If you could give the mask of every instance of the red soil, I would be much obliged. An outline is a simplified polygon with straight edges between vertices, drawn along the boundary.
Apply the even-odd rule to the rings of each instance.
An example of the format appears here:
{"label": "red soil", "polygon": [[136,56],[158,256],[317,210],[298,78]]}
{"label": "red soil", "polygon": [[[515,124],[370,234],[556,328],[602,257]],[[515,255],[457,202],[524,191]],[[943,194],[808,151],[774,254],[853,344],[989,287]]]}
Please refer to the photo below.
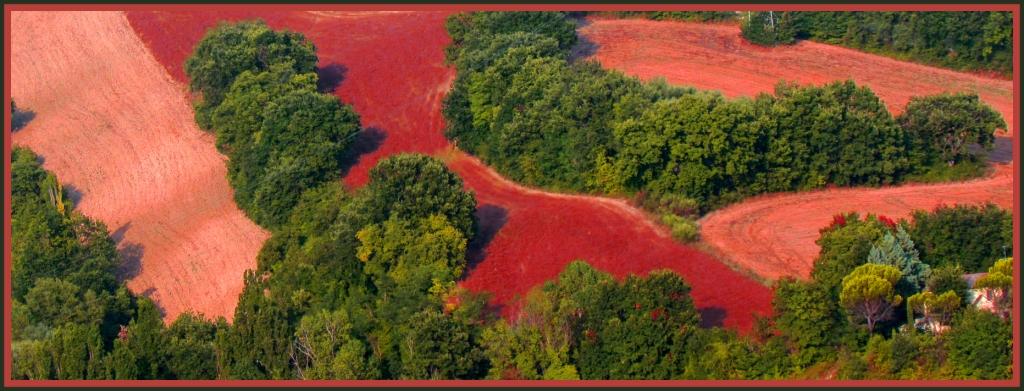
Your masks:
{"label": "red soil", "polygon": [[268,234],[247,219],[235,204],[226,177],[224,158],[214,149],[212,137],[195,127],[190,106],[184,91],[150,55],[120,12],[17,12],[11,12],[11,93],[19,106],[34,111],[36,115],[26,127],[12,135],[14,144],[33,148],[44,160],[44,167],[56,173],[70,191],[81,213],[104,222],[112,231],[125,258],[124,276],[130,289],[155,299],[171,321],[187,308],[213,317],[222,315],[230,319],[243,284],[243,271],[255,266],[255,257]]}
{"label": "red soil", "polygon": [[1004,208],[1013,209],[1013,179],[1012,166],[998,163],[994,176],[970,182],[924,185],[911,185],[875,189],[851,188],[789,194],[776,194],[751,199],[709,214],[701,222],[701,235],[703,240],[721,252],[730,261],[765,278],[776,279],[785,276],[808,278],[819,249],[816,243],[820,229],[828,226],[835,214],[856,211],[863,215],[871,213],[896,219],[908,217],[913,210],[931,210],[939,205],[995,203]]}
{"label": "red soil", "polygon": [[1013,124],[1013,82],[901,61],[841,47],[802,40],[796,45],[768,48],[750,44],[743,40],[736,25],[626,19],[591,18],[580,30],[581,35],[598,47],[594,58],[607,68],[613,68],[644,79],[663,77],[671,83],[721,91],[726,97],[753,96],[762,92],[771,93],[779,80],[818,85],[837,80],[853,79],[859,85],[869,86],[887,105],[892,112],[899,113],[911,97],[947,92],[975,92],[1002,114],[1008,124]]}
{"label": "red soil", "polygon": [[501,178],[475,159],[449,149],[442,132],[441,100],[455,73],[443,65],[443,47],[448,43],[443,13],[379,13],[369,14],[278,12],[189,13],[185,12],[128,12],[129,21],[156,56],[179,81],[185,81],[181,65],[205,30],[219,21],[261,17],[273,28],[289,28],[303,33],[317,45],[322,64],[340,64],[348,69],[336,91],[343,101],[352,104],[361,115],[364,127],[373,128],[386,135],[378,149],[363,155],[344,180],[352,186],[365,183],[367,170],[380,158],[401,151],[441,154],[478,197],[485,241],[483,249],[470,255],[474,263],[463,285],[473,290],[494,292],[496,303],[506,304],[535,285],[555,277],[570,260],[585,259],[598,268],[620,276],[663,268],[678,271],[693,287],[693,298],[705,315],[707,324],[721,324],[747,331],[752,324],[753,314],[770,312],[770,290],[696,250],[677,243],[639,211],[618,200],[550,194],[519,187]]}
{"label": "red soil", "polygon": [[[859,84],[870,86],[894,113],[901,110],[911,96],[950,92],[973,91],[1003,114],[1009,125],[1013,123],[1013,82],[904,62],[834,46],[805,41],[793,46],[767,48],[751,45],[742,40],[735,25],[664,22],[636,19],[592,19],[580,32],[598,48],[594,57],[604,65],[642,78],[665,77],[669,82],[722,91],[727,97],[748,96],[771,91],[779,79],[815,84],[850,78]],[[931,209],[940,204],[972,204],[993,202],[1005,208],[1012,208],[1014,182],[1012,167],[997,163],[994,176],[972,182],[931,185],[914,185],[876,189],[861,188],[769,195],[742,202],[706,216],[701,222],[703,239],[715,253],[736,266],[770,279],[786,276],[808,277],[819,248],[815,243],[819,229],[828,225],[833,215],[850,211],[881,214],[896,218],[906,217],[915,209]],[[999,153],[1003,161],[1010,160],[1012,153],[1006,145]],[[1008,144],[1005,138],[996,144]]]}

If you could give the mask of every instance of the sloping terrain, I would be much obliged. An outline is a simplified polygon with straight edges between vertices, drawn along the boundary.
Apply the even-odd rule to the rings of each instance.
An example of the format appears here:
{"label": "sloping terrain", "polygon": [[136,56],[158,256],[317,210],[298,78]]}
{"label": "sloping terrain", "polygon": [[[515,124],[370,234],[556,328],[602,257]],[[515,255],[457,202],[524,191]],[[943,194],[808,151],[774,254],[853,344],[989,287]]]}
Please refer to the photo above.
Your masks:
{"label": "sloping terrain", "polygon": [[[779,80],[818,84],[850,78],[860,85],[868,86],[897,114],[912,96],[949,92],[974,92],[1000,112],[1013,128],[1013,82],[904,62],[839,47],[806,41],[790,46],[766,48],[745,43],[736,25],[657,21],[638,19],[594,19],[588,20],[580,30],[593,57],[605,66],[646,79],[663,76],[670,83],[721,91],[728,97],[748,96],[771,91]],[[750,199],[709,214],[701,222],[701,238],[724,260],[771,280],[784,276],[808,277],[818,250],[818,230],[828,225],[835,214],[853,211],[886,215],[895,218],[907,217],[915,209],[930,209],[943,204],[975,204],[993,202],[1005,208],[1013,208],[1013,169],[1008,163],[1012,158],[1012,132],[1003,133],[997,142],[997,150],[990,155],[996,161],[994,173],[990,177],[970,182],[876,188],[837,189],[791,194],[774,194]]]}
{"label": "sloping terrain", "polygon": [[771,93],[780,80],[808,84],[822,84],[837,80],[853,79],[858,85],[868,85],[894,113],[901,112],[911,97],[929,95],[944,92],[976,92],[983,100],[1001,113],[1009,124],[1013,124],[1013,82],[891,59],[846,48],[804,40],[794,45],[768,48],[747,43],[741,36],[738,25],[631,19],[590,18],[579,30],[590,52],[604,67],[616,69],[643,79],[663,77],[670,83],[720,91],[727,97],[752,96],[762,92]]}
{"label": "sloping terrain", "polygon": [[189,308],[210,316],[231,316],[243,284],[243,271],[255,267],[255,257],[268,234],[246,218],[235,205],[226,177],[224,158],[214,148],[212,136],[197,129],[183,86],[171,79],[132,30],[123,14],[116,12],[11,12],[11,92],[19,107],[36,113],[28,125],[13,134],[13,144],[31,147],[45,160],[43,166],[61,178],[82,213],[105,223],[116,240],[124,258],[123,276],[132,291],[154,298],[170,320]]}
{"label": "sloping terrain", "polygon": [[494,292],[497,303],[506,305],[535,285],[556,276],[571,260],[585,259],[596,267],[620,276],[663,268],[677,270],[693,287],[693,297],[705,317],[705,324],[720,324],[745,330],[751,327],[754,314],[770,311],[770,289],[733,271],[706,254],[673,241],[661,228],[653,225],[641,212],[618,200],[551,194],[520,187],[500,177],[474,158],[450,149],[444,136],[441,103],[455,72],[443,64],[443,49],[449,40],[444,29],[445,13],[356,13],[254,12],[237,11],[228,13],[128,12],[129,21],[162,64],[181,82],[186,82],[181,65],[205,31],[219,20],[264,19],[273,28],[287,28],[304,33],[318,48],[322,78],[344,102],[353,104],[368,131],[359,141],[362,154],[352,160],[356,162],[344,178],[347,184],[357,186],[365,183],[367,171],[382,157],[402,151],[431,153],[444,158],[478,196],[482,231],[470,255],[471,267],[463,285],[473,290]]}

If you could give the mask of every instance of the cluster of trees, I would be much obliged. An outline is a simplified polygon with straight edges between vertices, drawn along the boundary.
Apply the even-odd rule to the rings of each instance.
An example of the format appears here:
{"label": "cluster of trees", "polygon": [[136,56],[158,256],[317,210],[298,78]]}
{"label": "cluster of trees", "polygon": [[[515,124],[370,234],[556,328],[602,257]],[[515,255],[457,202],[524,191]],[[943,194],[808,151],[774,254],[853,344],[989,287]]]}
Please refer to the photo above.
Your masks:
{"label": "cluster of trees", "polygon": [[229,157],[228,174],[237,204],[253,221],[266,228],[274,228],[284,224],[304,190],[338,178],[344,151],[359,130],[359,118],[350,106],[341,104],[335,96],[317,92],[316,55],[314,46],[299,33],[271,30],[261,21],[248,21],[234,24],[221,24],[207,32],[185,63],[184,68],[193,91],[202,95],[195,105],[197,123],[203,128],[215,131],[218,149]]}
{"label": "cluster of trees", "polygon": [[[820,255],[810,281],[783,280],[776,283],[772,317],[761,319],[750,336],[703,326],[686,282],[668,270],[618,280],[581,262],[571,263],[556,279],[533,289],[519,301],[516,316],[500,320],[486,297],[455,286],[466,269],[466,245],[475,233],[474,199],[457,176],[436,159],[420,155],[399,155],[383,160],[371,172],[370,184],[352,194],[335,181],[305,191],[286,224],[275,231],[259,254],[257,269],[249,272],[232,323],[186,313],[165,327],[159,310],[149,299],[134,296],[112,279],[117,258],[105,228],[76,214],[52,176],[40,169],[33,154],[16,148],[12,159],[15,231],[13,320],[14,378],[59,379],[771,379],[812,376],[819,371],[837,370],[841,378],[1007,378],[1011,362],[1012,261],[992,253],[1010,242],[1005,221],[1009,214],[994,207],[952,207],[917,213],[913,222],[844,214],[822,231]],[[990,274],[976,283],[994,305],[996,314],[970,309],[963,272],[987,269]],[[989,233],[961,249],[933,244],[961,239],[944,234],[970,228]],[[51,270],[34,263],[38,257],[61,268]],[[904,326],[916,314],[922,321]]]}
{"label": "cluster of trees", "polygon": [[200,355],[203,335],[212,335],[212,327],[225,327],[223,322],[204,330],[197,329],[198,318],[191,314],[183,315],[168,328],[164,327],[160,311],[149,299],[132,295],[124,285],[117,282],[116,273],[121,260],[105,226],[78,213],[55,176],[40,167],[37,156],[28,149],[14,147],[12,154],[12,371],[13,378],[44,379],[118,379],[191,378],[193,368],[202,368],[208,358]]}
{"label": "cluster of trees", "polygon": [[799,11],[769,12],[746,12],[741,14],[742,35],[752,42],[764,45],[791,44],[797,39],[809,39],[956,69],[991,71],[1007,76],[1012,74],[1013,44],[1012,37],[1013,25],[1012,12],[807,12]]}
{"label": "cluster of trees", "polygon": [[915,99],[899,118],[893,118],[881,101],[868,89],[847,81],[818,86],[799,86],[780,82],[773,95],[727,100],[717,93],[670,86],[661,81],[645,83],[617,72],[604,70],[596,62],[571,62],[567,54],[575,41],[573,20],[558,12],[496,12],[461,14],[451,17],[447,25],[454,42],[448,49],[448,61],[456,67],[459,74],[445,102],[446,133],[459,147],[476,155],[506,175],[520,182],[549,189],[638,195],[660,212],[667,212],[681,198],[691,199],[700,212],[746,196],[768,192],[810,189],[832,184],[843,186],[892,184],[941,162],[949,166],[974,158],[964,146],[976,143],[991,149],[995,129],[1007,127],[999,114],[970,95],[940,95]]}
{"label": "cluster of trees", "polygon": [[611,11],[607,12],[599,12],[599,14],[608,14],[620,17],[642,17],[654,20],[677,20],[703,22],[716,22],[732,20],[736,18],[736,12],[730,11]]}

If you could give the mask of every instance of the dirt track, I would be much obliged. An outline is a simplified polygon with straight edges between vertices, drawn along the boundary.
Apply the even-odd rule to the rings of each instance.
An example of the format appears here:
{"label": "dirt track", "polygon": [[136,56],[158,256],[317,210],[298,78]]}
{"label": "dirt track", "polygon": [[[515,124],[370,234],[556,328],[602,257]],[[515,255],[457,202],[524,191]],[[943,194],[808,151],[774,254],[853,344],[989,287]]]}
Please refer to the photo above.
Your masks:
{"label": "dirt track", "polygon": [[[944,91],[975,91],[988,103],[1000,111],[1009,123],[1013,123],[1013,97],[1012,82],[898,61],[843,48],[806,41],[788,47],[764,48],[744,43],[736,26],[677,22],[661,22],[637,19],[592,19],[580,30],[596,52],[593,56],[605,66],[647,79],[662,76],[672,83],[722,91],[727,96],[750,96],[762,92],[771,92],[778,79],[817,84],[848,78],[872,88],[894,113],[901,110],[911,96],[932,94]],[[1010,165],[998,164],[992,177],[970,182],[933,185],[914,185],[876,189],[843,189],[791,194],[773,194],[745,201],[708,215],[702,221],[702,238],[722,259],[769,279],[785,276],[808,277],[818,250],[818,230],[827,225],[834,214],[852,211],[881,214],[896,218],[905,217],[914,209],[931,209],[940,204],[993,202],[1010,209],[1013,201],[1013,173]],[[1003,146],[992,156],[1005,162],[1013,158],[1008,139],[1004,137],[996,143]]]}
{"label": "dirt track", "polygon": [[209,316],[232,316],[244,270],[254,267],[256,254],[268,234],[248,220],[235,205],[226,178],[224,159],[214,148],[212,137],[196,128],[183,86],[173,81],[149,53],[120,12],[12,12],[12,51],[11,92],[19,107],[35,111],[35,118],[24,128],[13,135],[13,144],[31,147],[45,159],[43,167],[56,173],[77,200],[78,211],[104,222],[118,241],[126,262],[122,272],[131,290],[153,298],[172,320],[189,307]]}
{"label": "dirt track", "polygon": [[431,153],[443,157],[478,195],[482,232],[470,256],[472,264],[464,285],[473,290],[494,292],[498,304],[508,304],[532,287],[555,276],[572,260],[585,259],[598,268],[620,276],[663,268],[677,270],[693,287],[693,296],[708,325],[719,324],[745,330],[751,327],[754,314],[770,311],[770,290],[695,249],[676,243],[639,211],[618,200],[550,194],[518,186],[504,179],[473,158],[451,150],[442,134],[441,100],[455,74],[443,64],[443,48],[448,42],[443,13],[390,14],[356,17],[290,12],[265,13],[245,12],[215,13],[154,12],[129,12],[131,23],[159,60],[180,82],[185,80],[180,66],[205,29],[221,19],[234,20],[261,17],[273,28],[289,28],[303,33],[317,45],[322,67],[334,65],[343,70],[335,92],[345,102],[353,104],[362,117],[364,127],[374,129],[372,137],[362,137],[363,152],[344,180],[355,187],[365,182],[367,171],[382,157],[404,151]]}

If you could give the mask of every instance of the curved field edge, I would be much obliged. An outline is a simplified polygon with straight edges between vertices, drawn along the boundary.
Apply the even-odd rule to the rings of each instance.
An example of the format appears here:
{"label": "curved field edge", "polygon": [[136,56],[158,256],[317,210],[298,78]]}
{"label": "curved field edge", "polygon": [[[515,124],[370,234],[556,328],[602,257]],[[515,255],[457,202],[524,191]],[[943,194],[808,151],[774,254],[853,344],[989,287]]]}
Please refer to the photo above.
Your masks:
{"label": "curved field edge", "polygon": [[209,317],[232,317],[236,301],[223,298],[236,297],[242,291],[244,271],[255,266],[255,257],[268,234],[246,218],[235,205],[226,177],[224,158],[214,149],[212,137],[195,127],[186,93],[153,58],[121,12],[30,12],[11,12],[11,92],[18,104],[37,114],[27,126],[12,135],[14,144],[33,148],[44,160],[43,166],[57,175],[75,199],[79,211],[106,224],[117,244],[122,258],[121,276],[133,292],[153,298],[170,321],[184,311],[193,310]]}
{"label": "curved field edge", "polygon": [[643,274],[656,269],[670,269],[680,273],[693,288],[693,298],[704,315],[705,325],[723,325],[749,331],[756,314],[767,314],[772,306],[770,289],[738,273],[702,251],[675,242],[641,212],[619,200],[553,194],[518,186],[502,178],[474,158],[451,149],[443,135],[444,122],[440,112],[442,98],[449,88],[455,71],[444,65],[444,47],[450,42],[443,25],[447,14],[436,12],[372,14],[237,11],[201,13],[132,11],[127,14],[132,25],[157,58],[180,83],[185,81],[181,65],[205,30],[220,21],[262,18],[274,29],[286,28],[303,33],[317,46],[321,69],[342,74],[320,72],[321,76],[335,79],[327,85],[345,102],[353,105],[372,135],[343,180],[352,187],[365,183],[367,171],[381,158],[399,152],[419,152],[439,155],[460,175],[479,200],[477,214],[485,231],[470,255],[470,269],[461,284],[472,290],[492,292],[496,304],[504,305],[506,316],[514,311],[516,299],[531,288],[553,278],[572,260],[584,259],[597,268],[620,277],[630,274]]}
{"label": "curved field edge", "polygon": [[[604,65],[644,79],[663,77],[670,83],[720,91],[728,97],[751,96],[764,92],[770,93],[779,79],[817,85],[848,78],[872,88],[892,112],[899,113],[911,97],[946,92],[974,92],[1003,115],[1012,128],[1014,121],[1013,82],[906,62],[845,48],[808,41],[789,46],[769,48],[752,45],[741,38],[737,25],[597,17],[589,19],[579,32],[593,50],[592,57]],[[818,230],[826,226],[835,214],[853,211],[886,215],[895,218],[908,217],[914,209],[930,210],[939,205],[993,203],[1012,209],[1014,177],[1011,165],[996,164],[991,176],[967,182],[924,185],[917,184],[880,188],[851,188],[765,195],[748,199],[709,214],[701,220],[701,237],[708,250],[731,265],[769,280],[787,276],[808,277],[818,251]],[[1007,144],[1006,139],[1014,136],[1012,129],[1002,134],[997,144]],[[1001,160],[1008,161],[1013,151],[997,151]]]}

